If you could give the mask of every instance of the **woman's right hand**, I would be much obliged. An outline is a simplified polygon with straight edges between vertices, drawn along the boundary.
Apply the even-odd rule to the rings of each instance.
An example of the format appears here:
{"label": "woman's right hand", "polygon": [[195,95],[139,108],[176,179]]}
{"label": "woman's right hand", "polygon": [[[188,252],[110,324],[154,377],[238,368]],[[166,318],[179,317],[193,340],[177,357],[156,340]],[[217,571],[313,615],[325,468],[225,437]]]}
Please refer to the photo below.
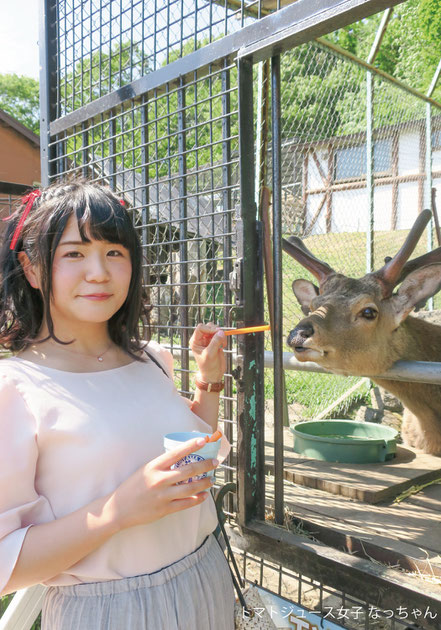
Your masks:
{"label": "woman's right hand", "polygon": [[187,441],[180,446],[161,455],[142,466],[122,483],[117,488],[111,495],[110,505],[112,510],[112,518],[115,522],[119,530],[155,521],[169,514],[201,504],[209,495],[209,490],[213,485],[211,481],[212,477],[208,477],[187,483],[179,483],[216,468],[218,464],[212,459],[191,463],[170,471],[171,466],[187,455],[198,450],[204,446],[206,442],[199,444],[200,438]]}

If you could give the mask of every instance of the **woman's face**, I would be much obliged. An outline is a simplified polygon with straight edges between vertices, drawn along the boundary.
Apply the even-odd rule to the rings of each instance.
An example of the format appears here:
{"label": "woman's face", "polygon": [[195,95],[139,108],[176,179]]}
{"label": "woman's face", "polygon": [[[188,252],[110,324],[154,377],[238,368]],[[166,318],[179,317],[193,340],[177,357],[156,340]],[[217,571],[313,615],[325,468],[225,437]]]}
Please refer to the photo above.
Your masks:
{"label": "woman's face", "polygon": [[82,243],[76,219],[71,215],[55,252],[52,273],[53,296],[51,300],[51,314],[55,327],[60,318],[66,323],[99,323],[106,322],[118,311],[125,301],[128,293],[132,271],[130,252],[124,246],[91,239],[91,243]]}

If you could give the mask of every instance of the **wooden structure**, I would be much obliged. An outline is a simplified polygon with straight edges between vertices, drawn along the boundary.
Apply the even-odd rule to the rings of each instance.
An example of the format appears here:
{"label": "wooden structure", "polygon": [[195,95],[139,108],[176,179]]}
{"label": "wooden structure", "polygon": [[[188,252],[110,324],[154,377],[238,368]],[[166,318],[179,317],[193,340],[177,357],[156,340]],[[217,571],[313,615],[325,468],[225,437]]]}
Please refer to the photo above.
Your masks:
{"label": "wooden structure", "polygon": [[[430,583],[438,587],[441,597],[441,458],[421,453],[415,449],[398,446],[397,457],[387,463],[369,464],[345,464],[320,461],[298,456],[291,448],[293,437],[285,428],[284,487],[287,518],[296,529],[317,541],[344,552],[409,574],[422,589]],[[271,479],[274,471],[272,453],[271,435],[268,430],[266,442],[266,470]],[[267,509],[273,508],[273,494],[272,481],[267,481]]]}
{"label": "wooden structure", "polygon": [[[297,172],[292,174],[298,183],[297,187],[303,209],[303,223],[304,235],[340,232],[365,231],[367,226],[368,194],[366,176],[366,131],[337,137],[332,137],[309,143],[285,142],[283,146],[285,154],[294,154],[290,161],[298,165]],[[374,144],[374,172],[375,230],[392,230],[409,228],[418,212],[424,208],[424,189],[426,178],[426,120],[420,120],[382,127],[374,132],[377,138]],[[432,120],[434,129],[432,135],[432,175],[434,188],[441,190],[441,116],[434,116]],[[384,208],[391,208],[389,213],[384,212]]]}
{"label": "wooden structure", "polygon": [[[0,218],[8,216],[13,208],[16,198],[29,188],[39,184],[40,180],[40,141],[39,137],[7,113],[0,109]],[[0,238],[3,233],[4,223],[0,221]]]}
{"label": "wooden structure", "polygon": [[0,181],[24,184],[31,186],[40,183],[40,141],[39,137],[7,113],[0,109],[0,144],[1,148],[0,157]]}

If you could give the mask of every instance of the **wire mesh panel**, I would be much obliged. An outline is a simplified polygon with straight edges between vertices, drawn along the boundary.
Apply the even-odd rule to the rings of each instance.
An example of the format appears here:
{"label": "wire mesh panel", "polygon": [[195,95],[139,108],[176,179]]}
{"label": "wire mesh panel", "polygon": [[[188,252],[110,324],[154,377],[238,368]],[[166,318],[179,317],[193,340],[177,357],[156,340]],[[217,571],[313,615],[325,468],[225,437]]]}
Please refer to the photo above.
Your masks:
{"label": "wire mesh panel", "polygon": [[[386,256],[394,256],[420,211],[428,205],[426,155],[426,102],[375,74],[372,79],[372,97],[368,97],[368,70],[323,44],[310,43],[283,54],[281,63],[282,89],[282,228],[285,235],[297,235],[318,258],[328,263],[335,271],[356,278],[382,266]],[[354,406],[362,400],[368,401],[368,383],[357,378],[299,373],[286,375],[287,397],[292,421],[328,416],[354,416]],[[298,278],[315,279],[300,265],[284,254],[284,335],[294,328],[303,315],[291,288],[292,279]],[[435,187],[440,183],[438,153],[434,152],[433,174]],[[372,142],[372,187],[368,180],[368,141]],[[414,254],[418,255],[428,250],[428,237],[421,237]],[[432,107],[432,126],[438,130],[439,111]],[[432,147],[439,146],[439,131],[432,132]],[[368,134],[368,116],[371,120],[372,136]],[[435,297],[435,308],[441,298]],[[271,395],[271,383],[266,387]]]}
{"label": "wire mesh panel", "polygon": [[[426,104],[414,96],[383,80],[376,76],[373,83],[373,118],[375,122],[375,142],[377,147],[378,174],[375,180],[374,203],[374,268],[381,267],[386,256],[393,256],[398,250],[419,213],[426,207],[431,207],[430,197],[427,193],[426,136]],[[432,237],[427,235],[419,240],[412,257],[422,254],[432,248]],[[440,304],[440,297],[435,296],[435,308]],[[435,117],[441,113],[434,110]]]}
{"label": "wire mesh panel", "polygon": [[[215,61],[185,75],[161,72],[176,61],[228,35],[290,2],[247,1],[217,2],[174,0],[167,2],[131,0],[64,0],[53,4],[47,25],[57,44],[50,39],[47,55],[50,84],[48,109],[50,116],[47,169],[50,179],[64,179],[79,176],[109,183],[127,202],[142,240],[145,254],[144,281],[152,305],[151,318],[152,337],[170,348],[176,359],[176,385],[185,396],[192,392],[195,367],[189,352],[189,339],[193,328],[200,321],[215,321],[222,326],[231,326],[235,317],[235,302],[229,286],[229,277],[236,254],[234,209],[238,199],[238,140],[237,69],[229,58],[219,55]],[[235,441],[235,387],[231,376],[233,341],[229,340],[225,394],[221,404],[227,437]],[[172,81],[155,79],[157,87],[149,90],[138,82],[149,75],[174,77]],[[223,468],[226,480],[233,480],[232,455]]]}
{"label": "wire mesh panel", "polygon": [[[425,100],[335,50],[324,42],[304,45],[283,54],[281,60],[281,145],[282,231],[285,236],[298,235],[315,256],[329,264],[337,272],[356,278],[383,265],[385,256],[393,256],[398,250],[419,213],[430,199],[431,180],[438,181],[434,166],[433,147],[437,139],[439,110],[432,105],[431,117],[427,118],[428,109]],[[291,454],[292,437],[288,430],[285,434],[286,479],[293,480],[283,486],[284,494],[277,492],[276,456],[267,448],[266,459],[270,473],[265,486],[267,505],[274,505],[277,519],[277,498],[282,495],[294,515],[319,527],[320,516],[341,519],[348,525],[352,520],[350,511],[360,509],[360,525],[366,519],[375,530],[377,513],[362,512],[362,497],[352,495],[358,505],[345,504],[343,511],[328,509],[332,501],[338,502],[322,479],[329,470],[334,482],[339,479],[342,468],[309,460],[322,458],[313,454],[313,449],[299,457]],[[358,377],[351,378],[298,372],[285,374],[290,424],[313,418],[352,416],[357,399],[367,398],[369,382]],[[417,607],[412,621],[405,605],[393,610],[374,611],[372,606],[362,605],[363,615],[355,615],[357,588],[347,589],[353,597],[340,593],[352,610],[346,615],[329,619],[349,628],[408,628],[425,613]],[[317,282],[305,269],[286,255],[283,261],[283,333],[285,337],[304,316],[293,295],[291,285],[293,280],[303,278]],[[326,591],[334,596],[338,592],[306,579],[315,593],[309,605],[324,611],[323,601]],[[430,230],[427,238],[422,238],[412,257],[427,251],[431,238]],[[272,402],[267,400],[266,434],[272,433]],[[266,379],[266,398],[276,398],[279,393],[270,380]],[[305,576],[293,576],[294,584],[302,583]],[[274,169],[273,192],[277,187],[277,169]],[[329,305],[330,317],[339,318]],[[327,531],[337,527],[332,523],[326,525]],[[272,81],[276,84],[274,59]],[[316,476],[309,474],[316,464]],[[255,568],[252,579],[259,574]],[[357,478],[357,470],[350,472]],[[345,338],[345,329],[339,332]]]}
{"label": "wire mesh panel", "polygon": [[[237,125],[237,71],[227,60],[220,60],[218,64],[208,68],[202,77],[166,85],[136,100],[129,101],[58,135],[51,143],[52,155],[50,170],[56,178],[84,177],[108,182],[127,202],[143,243],[145,287],[152,305],[151,318],[152,337],[170,349],[176,360],[176,385],[185,396],[193,391],[196,365],[189,357],[189,341],[193,328],[200,322],[213,321],[224,327],[231,327],[233,302],[229,285],[229,277],[235,252],[234,236],[235,228],[234,204],[237,197],[238,130]],[[222,412],[227,436],[232,437],[233,412],[232,351],[231,344],[228,353],[228,373]]]}
{"label": "wire mesh panel", "polygon": [[312,611],[322,617],[321,624],[326,628],[326,623],[350,630],[416,630],[427,627],[426,624],[437,620],[437,613],[430,606],[415,608],[407,605],[405,601],[395,608],[384,609],[365,601],[361,592],[359,598],[350,593],[331,587],[324,581],[315,580],[300,572],[296,572],[276,563],[264,559],[254,554],[233,549],[242,576],[249,583],[256,583],[287,600],[283,603],[269,607],[269,614],[279,628],[314,628],[313,623],[305,617],[305,611]]}
{"label": "wire mesh panel", "polygon": [[[350,180],[354,173],[366,173],[366,155],[352,148],[358,144],[356,134],[365,130],[366,120],[365,103],[365,73],[359,68],[314,45],[305,45],[284,55],[282,62],[282,81],[286,82],[286,90],[282,91],[283,124],[283,183],[284,201],[289,208],[289,212],[284,210],[283,227],[287,234],[297,233],[304,238],[337,231],[349,231],[350,204],[345,204],[347,212],[340,217],[338,229],[333,223],[332,202],[329,188],[337,180]],[[344,256],[338,261],[350,267],[352,260]],[[358,101],[362,108],[353,108],[350,104]],[[331,251],[336,247],[331,244],[327,249]],[[362,228],[360,223],[354,228]]]}
{"label": "wire mesh panel", "polygon": [[[366,240],[365,224],[366,217],[357,201],[358,187],[349,195],[345,190],[345,183],[362,176],[364,189],[366,180],[366,141],[366,74],[364,70],[315,44],[307,44],[283,54],[281,59],[282,207],[282,230],[285,237],[292,235],[300,236],[308,248],[318,257],[329,263],[337,271],[356,277],[364,274],[365,254],[360,247]],[[367,395],[368,386],[358,378],[297,372],[287,372],[285,376],[289,419],[291,423],[335,414],[344,415],[350,407]],[[292,281],[297,278],[315,279],[299,264],[284,253],[283,260],[283,331],[284,339],[304,315],[291,289]],[[267,375],[267,395],[272,396],[271,376]],[[337,197],[340,205],[339,213],[334,212]],[[346,399],[345,393],[352,388],[355,392]],[[342,397],[342,403],[333,408],[334,403]]]}
{"label": "wire mesh panel", "polygon": [[65,0],[58,3],[57,11],[58,43],[57,68],[57,118],[62,116],[176,60],[203,47],[225,35],[235,32],[260,15],[267,13],[261,0],[231,2],[202,0],[195,2],[188,0],[170,0],[163,2],[156,0]]}

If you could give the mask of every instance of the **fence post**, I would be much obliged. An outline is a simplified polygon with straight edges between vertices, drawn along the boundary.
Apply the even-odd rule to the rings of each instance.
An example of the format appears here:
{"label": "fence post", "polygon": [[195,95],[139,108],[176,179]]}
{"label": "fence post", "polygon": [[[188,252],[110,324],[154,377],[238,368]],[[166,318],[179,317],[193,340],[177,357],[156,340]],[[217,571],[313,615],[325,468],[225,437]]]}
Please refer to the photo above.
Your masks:
{"label": "fence post", "polygon": [[275,500],[275,523],[284,524],[284,514],[283,485],[284,481],[283,428],[284,394],[285,394],[282,349],[282,324],[283,320],[282,299],[282,280],[281,213],[281,123],[280,62],[280,55],[272,57],[271,64],[271,92],[272,114],[272,153],[273,183],[273,244],[274,274],[273,278],[274,298],[274,317],[272,334],[274,350],[274,434]]}
{"label": "fence post", "polygon": [[[253,518],[264,519],[265,482],[264,467],[264,407],[263,403],[264,381],[263,356],[264,349],[262,333],[255,335],[243,335],[238,344],[239,354],[244,358],[238,383],[238,438],[237,442],[238,462],[238,521],[243,526]],[[261,323],[263,316],[263,279],[262,256],[259,257],[259,241],[262,235],[258,233],[257,214],[254,192],[254,134],[253,111],[253,65],[249,59],[240,59],[238,69],[240,185],[241,201],[241,217],[243,225],[243,278],[242,289],[243,321],[246,326]]]}
{"label": "fence post", "polygon": [[366,178],[368,207],[366,237],[366,273],[371,272],[374,267],[374,177],[373,140],[373,103],[374,81],[372,72],[368,70],[366,76]]}
{"label": "fence post", "polygon": [[149,246],[151,246],[148,239],[149,233],[150,211],[149,166],[149,155],[148,100],[148,96],[143,96],[143,104],[141,110],[141,180],[141,201],[142,205],[141,214],[141,239],[143,251],[143,261],[144,277],[143,281],[150,286],[150,267],[148,262],[152,261]]}
{"label": "fence post", "polygon": [[[223,233],[222,244],[223,268],[223,303],[226,305],[231,303],[231,290],[229,286],[229,280],[232,269],[231,259],[232,255],[232,245],[230,236],[232,229],[232,218],[231,214],[232,202],[231,186],[232,182],[231,163],[231,106],[230,89],[231,85],[229,63],[227,57],[224,61],[224,68],[222,72],[222,167],[222,188]],[[232,369],[232,352],[227,352],[226,357],[226,370],[224,408],[224,417],[227,421],[224,426],[226,437],[233,444],[233,383],[231,375]],[[223,326],[231,326],[230,308],[224,305],[223,312]],[[225,468],[225,482],[233,482],[233,471],[229,468]],[[229,492],[226,498],[229,512],[233,511],[233,495]],[[231,347],[231,340],[229,340],[229,350]]]}
{"label": "fence post", "polygon": [[[426,173],[424,195],[424,207],[433,211],[432,204],[432,131],[431,108],[431,104],[426,102],[426,152],[425,163]],[[431,251],[433,248],[433,219],[431,219],[427,227],[427,251]],[[430,297],[427,303],[429,310],[433,310],[433,297]]]}
{"label": "fence post", "polygon": [[180,306],[181,348],[181,387],[183,391],[189,392],[189,329],[188,312],[189,308],[188,291],[188,272],[187,221],[187,167],[186,163],[185,100],[185,86],[184,79],[181,78],[177,95],[178,101],[178,153],[179,175],[179,221],[180,277]]}
{"label": "fence post", "polygon": [[56,118],[56,75],[57,67],[56,52],[54,48],[57,36],[56,27],[57,23],[56,16],[57,0],[40,0],[39,42],[40,58],[40,144],[41,166],[41,184],[46,187],[49,183],[49,179],[54,170],[54,148],[50,146],[50,122]]}

